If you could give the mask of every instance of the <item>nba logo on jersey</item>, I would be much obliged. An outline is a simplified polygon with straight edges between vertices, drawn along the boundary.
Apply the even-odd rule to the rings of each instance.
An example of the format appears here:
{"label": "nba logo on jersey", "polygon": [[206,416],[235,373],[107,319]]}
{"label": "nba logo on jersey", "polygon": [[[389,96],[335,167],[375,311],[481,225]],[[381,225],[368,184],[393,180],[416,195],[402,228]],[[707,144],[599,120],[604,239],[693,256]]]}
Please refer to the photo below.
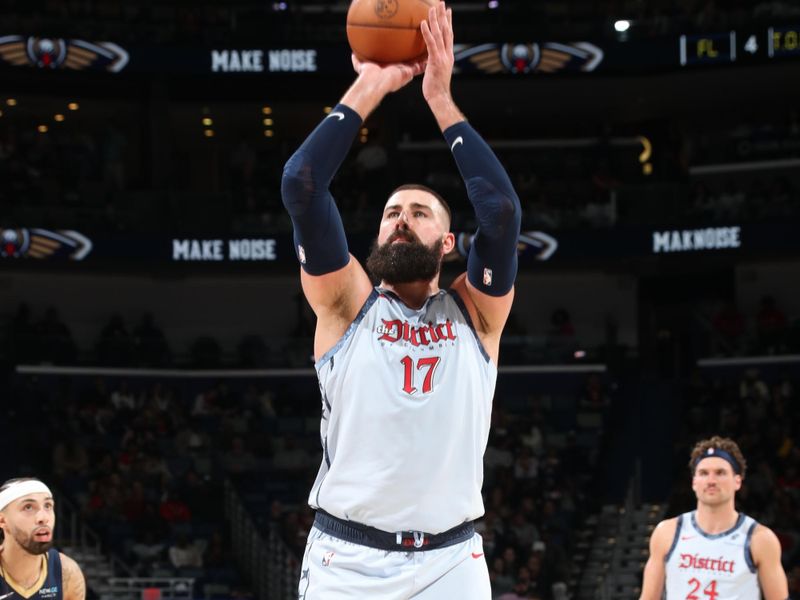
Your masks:
{"label": "nba logo on jersey", "polygon": [[322,566],[328,567],[330,564],[335,553],[331,551],[330,552],[326,552],[323,558],[322,562]]}
{"label": "nba logo on jersey", "polygon": [[483,278],[483,284],[487,286],[491,286],[492,284],[492,270],[487,268],[484,269]]}

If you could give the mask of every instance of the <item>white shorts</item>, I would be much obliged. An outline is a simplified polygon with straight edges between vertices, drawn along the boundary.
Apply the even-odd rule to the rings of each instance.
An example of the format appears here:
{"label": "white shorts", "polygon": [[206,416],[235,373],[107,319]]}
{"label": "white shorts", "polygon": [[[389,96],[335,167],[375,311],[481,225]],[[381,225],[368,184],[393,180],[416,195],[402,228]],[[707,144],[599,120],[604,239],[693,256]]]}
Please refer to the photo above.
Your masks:
{"label": "white shorts", "polygon": [[423,551],[385,551],[348,542],[327,534],[314,527],[309,534],[304,555],[299,586],[299,600],[350,600],[359,599],[382,600],[491,600],[491,592],[487,564],[484,556],[481,536],[476,533],[469,540],[447,547]]}

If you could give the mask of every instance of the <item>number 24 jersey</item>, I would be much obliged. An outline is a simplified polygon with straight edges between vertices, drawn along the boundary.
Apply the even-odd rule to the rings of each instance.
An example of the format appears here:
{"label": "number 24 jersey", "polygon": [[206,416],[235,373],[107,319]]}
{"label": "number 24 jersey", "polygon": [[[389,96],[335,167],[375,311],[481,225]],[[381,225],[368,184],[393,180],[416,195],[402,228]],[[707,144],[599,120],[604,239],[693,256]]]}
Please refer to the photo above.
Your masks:
{"label": "number 24 jersey", "polygon": [[750,551],[750,541],[757,522],[740,512],[736,525],[728,531],[712,535],[701,530],[696,521],[695,511],[679,515],[672,547],[666,558],[666,584],[667,600],[757,600],[761,597],[756,569]]}

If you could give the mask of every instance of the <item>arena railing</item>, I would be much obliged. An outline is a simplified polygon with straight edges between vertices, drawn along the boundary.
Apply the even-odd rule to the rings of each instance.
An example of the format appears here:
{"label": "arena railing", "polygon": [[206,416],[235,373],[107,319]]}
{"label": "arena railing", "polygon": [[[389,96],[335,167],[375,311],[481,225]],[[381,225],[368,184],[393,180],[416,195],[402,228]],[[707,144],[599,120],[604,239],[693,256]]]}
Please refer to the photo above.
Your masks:
{"label": "arena railing", "polygon": [[231,527],[231,540],[236,561],[250,579],[254,593],[259,600],[291,600],[297,597],[298,582],[300,566],[299,560],[283,541],[272,524],[264,535],[245,506],[231,481],[227,480],[225,484],[225,513]]}
{"label": "arena railing", "polygon": [[110,578],[107,585],[102,591],[100,595],[101,600],[104,598],[116,600],[190,600],[195,597],[194,590],[194,578],[129,577],[131,578]]}
{"label": "arena railing", "polygon": [[56,489],[57,498],[56,511],[59,533],[57,537],[62,546],[73,548],[82,551],[104,556],[109,562],[113,573],[120,573],[130,576],[134,576],[134,570],[117,556],[103,549],[100,535],[88,526],[81,517],[79,508],[62,493]]}

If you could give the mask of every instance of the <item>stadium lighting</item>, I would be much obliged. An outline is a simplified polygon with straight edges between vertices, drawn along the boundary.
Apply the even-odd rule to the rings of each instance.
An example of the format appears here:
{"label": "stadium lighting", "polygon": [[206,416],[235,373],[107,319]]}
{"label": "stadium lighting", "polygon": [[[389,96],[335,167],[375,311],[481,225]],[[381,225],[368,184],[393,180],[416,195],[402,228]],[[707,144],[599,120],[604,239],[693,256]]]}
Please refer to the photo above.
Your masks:
{"label": "stadium lighting", "polygon": [[263,125],[268,126],[272,126],[273,124],[273,119],[271,118],[267,118],[263,119]]}
{"label": "stadium lighting", "polygon": [[274,131],[270,129],[266,129],[264,132],[264,136],[266,137],[270,137],[270,138],[274,136]]}
{"label": "stadium lighting", "polygon": [[54,120],[57,122],[63,122],[65,119],[64,115],[59,113],[54,115]]}
{"label": "stadium lighting", "polygon": [[272,113],[272,108],[269,106],[264,106],[262,109],[262,114],[267,115],[271,115]]}
{"label": "stadium lighting", "polygon": [[212,119],[210,117],[206,117],[202,119],[202,124],[207,127],[211,126],[213,123]]}
{"label": "stadium lighting", "polygon": [[622,33],[628,31],[631,25],[630,21],[626,19],[618,20],[614,22],[614,28],[617,32]]}
{"label": "stadium lighting", "polygon": [[16,106],[17,104],[17,100],[13,98],[9,98],[6,100],[6,104],[10,107]]}
{"label": "stadium lighting", "polygon": [[67,106],[67,108],[71,111],[75,111],[79,110],[79,104],[76,102],[70,102]]}
{"label": "stadium lighting", "polygon": [[499,6],[499,0],[489,0],[488,3],[488,8],[493,10],[498,8]]}
{"label": "stadium lighting", "polygon": [[273,11],[277,12],[286,11],[289,5],[285,2],[274,2],[272,5]]}
{"label": "stadium lighting", "polygon": [[45,125],[40,125],[37,127],[37,131],[40,133],[47,133],[48,129],[49,128]]}

